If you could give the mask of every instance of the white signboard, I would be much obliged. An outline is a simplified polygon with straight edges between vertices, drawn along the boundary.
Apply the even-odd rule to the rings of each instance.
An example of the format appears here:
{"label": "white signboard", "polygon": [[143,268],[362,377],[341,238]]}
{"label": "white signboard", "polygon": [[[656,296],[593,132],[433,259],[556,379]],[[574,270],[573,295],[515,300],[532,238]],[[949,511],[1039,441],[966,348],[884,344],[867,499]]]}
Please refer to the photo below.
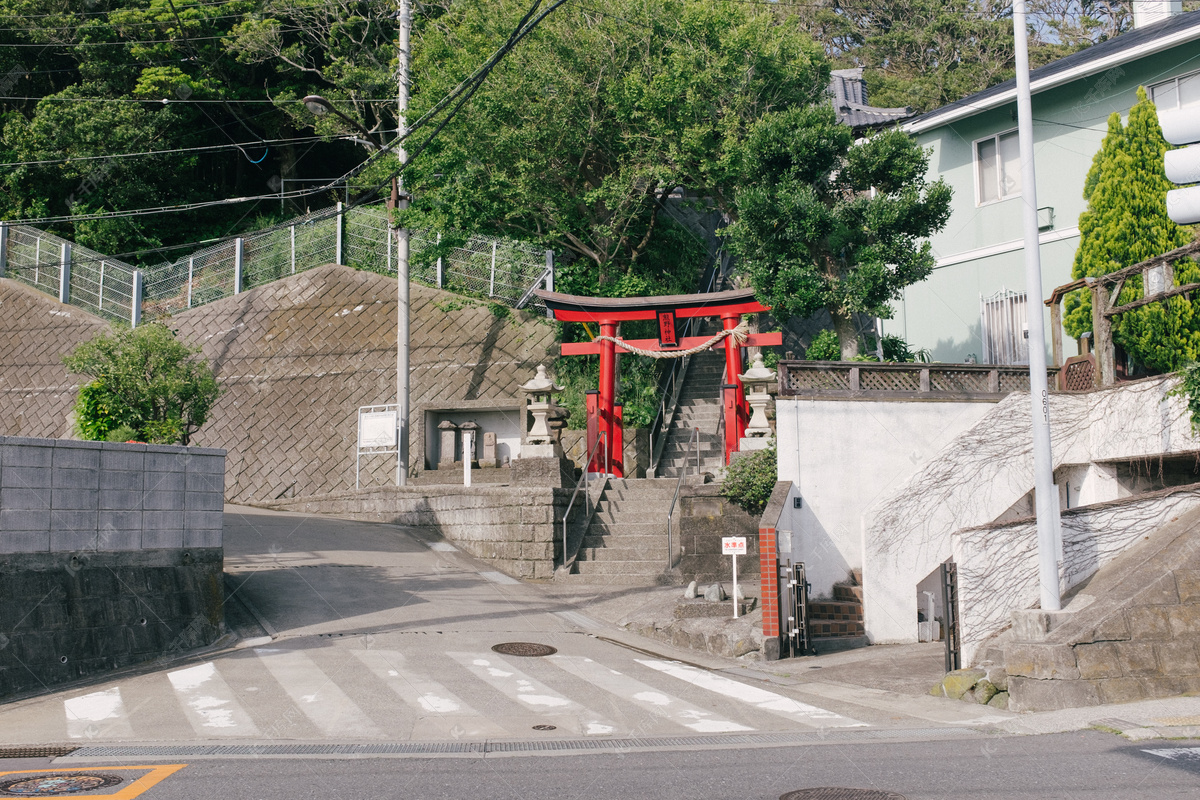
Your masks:
{"label": "white signboard", "polygon": [[395,448],[397,443],[397,422],[396,411],[383,411],[360,412],[359,425],[359,448]]}
{"label": "white signboard", "polygon": [[747,552],[747,541],[745,537],[722,537],[722,553],[726,555],[745,555]]}

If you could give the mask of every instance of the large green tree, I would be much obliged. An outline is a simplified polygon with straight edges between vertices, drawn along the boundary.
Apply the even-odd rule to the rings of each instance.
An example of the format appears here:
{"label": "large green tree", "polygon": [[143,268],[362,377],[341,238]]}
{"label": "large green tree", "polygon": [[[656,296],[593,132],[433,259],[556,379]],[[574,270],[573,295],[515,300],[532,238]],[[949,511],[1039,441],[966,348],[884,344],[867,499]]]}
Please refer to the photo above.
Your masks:
{"label": "large green tree", "polygon": [[855,312],[890,318],[890,304],[904,287],[929,276],[935,262],[927,237],[941,228],[949,217],[951,190],[942,180],[927,181],[928,154],[899,129],[881,132],[857,143],[848,128],[839,124],[827,103],[769,114],[752,126],[741,160],[742,180],[737,193],[738,218],[730,236],[743,268],[760,296],[780,317],[807,316],[823,309],[831,313],[843,360],[858,354],[858,336],[852,319]]}
{"label": "large green tree", "polygon": [[[1138,101],[1131,110],[1125,126],[1116,112],[1108,119],[1108,132],[1085,180],[1084,195],[1089,207],[1079,218],[1080,240],[1072,271],[1073,278],[1094,277],[1128,267],[1183,245],[1192,239],[1190,231],[1172,222],[1167,215],[1165,196],[1172,185],[1165,176],[1163,157],[1169,147],[1162,136],[1155,107],[1142,88],[1138,89]],[[1176,297],[1164,304],[1155,304],[1124,314],[1114,320],[1113,339],[1139,362],[1154,370],[1170,371],[1200,356],[1200,322],[1189,299]],[[1092,329],[1091,295],[1084,289],[1066,296],[1064,327],[1075,338]],[[1142,296],[1142,276],[1135,276],[1126,282],[1116,304],[1128,303]],[[1200,282],[1200,270],[1190,261],[1175,266],[1176,284]]]}

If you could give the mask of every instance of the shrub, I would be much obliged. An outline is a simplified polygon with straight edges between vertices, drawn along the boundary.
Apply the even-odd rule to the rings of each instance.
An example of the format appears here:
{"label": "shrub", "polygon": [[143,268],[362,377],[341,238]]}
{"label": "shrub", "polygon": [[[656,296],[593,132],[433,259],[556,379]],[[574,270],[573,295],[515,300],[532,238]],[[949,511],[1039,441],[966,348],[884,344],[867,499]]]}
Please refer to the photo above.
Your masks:
{"label": "shrub", "polygon": [[93,378],[80,391],[75,408],[79,433],[89,440],[130,440],[166,444],[188,444],[190,437],[203,425],[219,391],[211,367],[199,355],[199,351],[176,340],[173,332],[161,324],[154,323],[102,334],[76,348],[62,360],[72,372]]}
{"label": "shrub", "polygon": [[841,359],[841,350],[837,334],[832,330],[823,330],[813,339],[805,354],[806,360],[825,361],[837,361]]}
{"label": "shrub", "polygon": [[721,491],[722,495],[754,517],[761,516],[766,507],[777,481],[777,453],[775,444],[766,449],[741,456],[728,466]]}
{"label": "shrub", "polygon": [[1193,362],[1184,366],[1178,373],[1181,380],[1178,386],[1169,392],[1169,396],[1176,396],[1184,398],[1189,414],[1192,432],[1200,435],[1200,363]]}

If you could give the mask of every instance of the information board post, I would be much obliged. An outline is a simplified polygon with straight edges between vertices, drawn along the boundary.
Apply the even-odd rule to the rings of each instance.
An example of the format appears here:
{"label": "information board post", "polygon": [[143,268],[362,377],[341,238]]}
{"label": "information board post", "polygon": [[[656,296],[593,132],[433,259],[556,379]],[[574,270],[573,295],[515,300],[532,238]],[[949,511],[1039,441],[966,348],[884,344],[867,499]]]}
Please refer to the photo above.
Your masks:
{"label": "information board post", "polygon": [[747,554],[747,542],[746,537],[722,537],[722,552],[732,556],[733,586],[732,596],[734,612],[733,616],[737,620],[740,611],[738,595],[738,587],[737,558],[738,554]]}

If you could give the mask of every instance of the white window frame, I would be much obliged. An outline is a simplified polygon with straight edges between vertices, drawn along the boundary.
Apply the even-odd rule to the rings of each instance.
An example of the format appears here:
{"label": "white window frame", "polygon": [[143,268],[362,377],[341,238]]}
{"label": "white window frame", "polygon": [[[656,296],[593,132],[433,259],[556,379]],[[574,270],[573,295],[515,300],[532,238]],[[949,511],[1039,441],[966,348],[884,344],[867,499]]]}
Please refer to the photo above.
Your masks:
{"label": "white window frame", "polygon": [[[1179,85],[1180,81],[1190,78],[1196,78],[1200,75],[1200,71],[1195,71],[1180,75],[1168,80],[1159,82],[1146,87],[1152,101],[1156,89],[1174,84],[1176,101],[1173,108],[1178,109],[1182,107],[1180,103]],[[1155,102],[1156,109],[1160,111],[1169,109],[1164,109]],[[1200,108],[1200,103],[1196,103],[1191,107]]]}
{"label": "white window frame", "polygon": [[[1004,194],[999,178],[1001,170],[1000,151],[999,141],[1001,137],[1016,133],[1018,129],[1016,127],[976,139],[972,143],[972,162],[976,195],[976,206],[981,207],[1021,197],[1021,190],[1011,194]],[[995,142],[997,157],[997,200],[984,200],[982,196],[981,163],[979,152],[979,144],[990,140]]]}

